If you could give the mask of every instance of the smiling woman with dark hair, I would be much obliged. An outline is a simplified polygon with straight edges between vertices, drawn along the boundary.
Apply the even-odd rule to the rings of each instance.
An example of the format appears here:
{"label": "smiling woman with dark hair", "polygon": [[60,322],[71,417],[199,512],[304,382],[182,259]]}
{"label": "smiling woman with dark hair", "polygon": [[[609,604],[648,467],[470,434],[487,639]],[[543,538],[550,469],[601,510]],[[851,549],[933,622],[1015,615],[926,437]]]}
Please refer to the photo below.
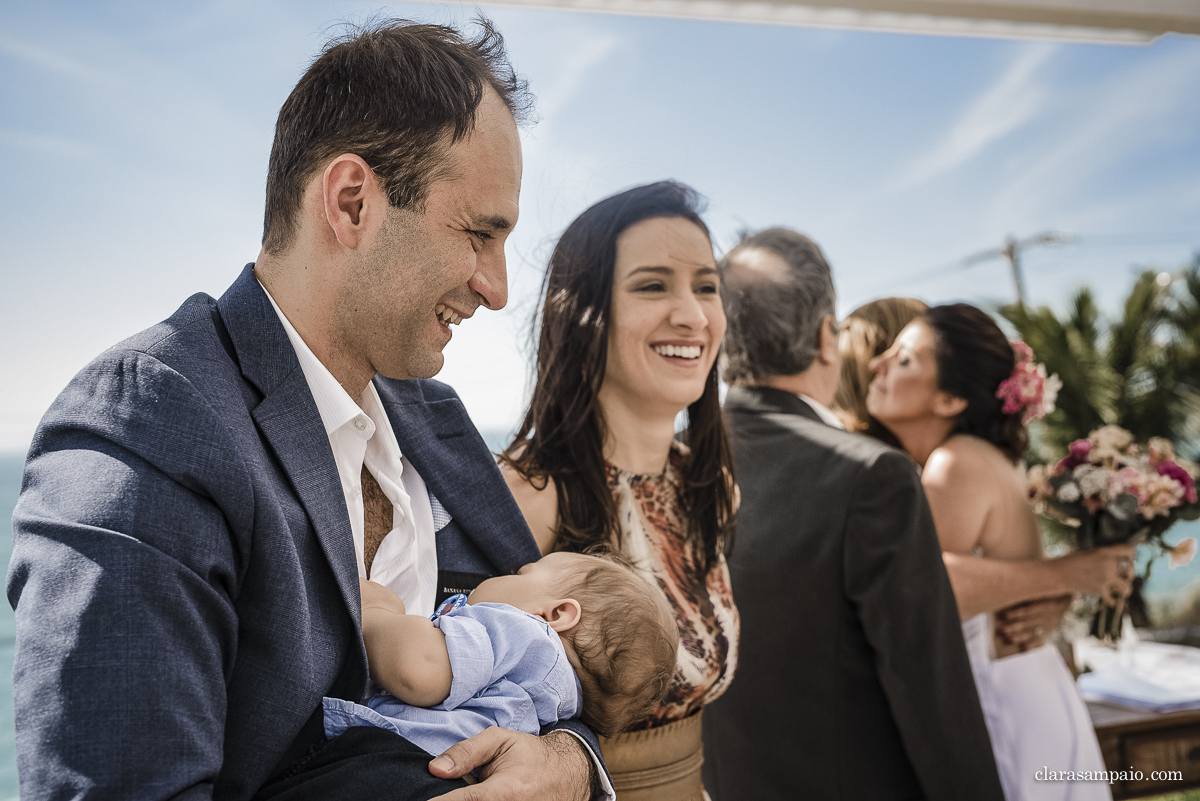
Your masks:
{"label": "smiling woman with dark hair", "polygon": [[[735,496],[731,460],[718,398],[717,356],[726,326],[710,239],[693,190],[671,181],[629,189],[592,206],[567,227],[550,258],[540,325],[535,391],[520,430],[501,458],[504,473],[542,551],[616,548],[663,590],[674,611],[681,639],[676,673],[665,703],[632,733],[601,741],[606,762],[621,800],[688,801],[705,798],[700,776],[700,709],[728,686],[736,663],[738,620],[729,585],[723,545],[731,534]],[[662,767],[662,784],[627,783],[628,774]],[[687,410],[686,445],[675,440],[675,417]]]}

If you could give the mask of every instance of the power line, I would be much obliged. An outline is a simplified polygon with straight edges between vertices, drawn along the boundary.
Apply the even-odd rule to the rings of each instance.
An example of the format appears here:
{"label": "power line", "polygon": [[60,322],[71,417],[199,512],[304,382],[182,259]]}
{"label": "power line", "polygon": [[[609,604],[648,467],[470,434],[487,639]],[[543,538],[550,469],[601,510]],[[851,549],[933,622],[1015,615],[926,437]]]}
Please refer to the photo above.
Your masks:
{"label": "power line", "polygon": [[1069,244],[1080,247],[1101,248],[1115,248],[1124,245],[1192,245],[1200,249],[1200,231],[1161,232],[1085,234],[1061,234],[1054,232],[1047,232],[1019,241],[1010,236],[1003,246],[979,252],[965,258],[946,263],[936,267],[916,272],[897,280],[892,286],[919,284],[931,279],[964,271],[994,258],[1006,258],[1009,262],[1017,289],[1019,303],[1023,301],[1023,277],[1020,272],[1020,251],[1034,244]]}

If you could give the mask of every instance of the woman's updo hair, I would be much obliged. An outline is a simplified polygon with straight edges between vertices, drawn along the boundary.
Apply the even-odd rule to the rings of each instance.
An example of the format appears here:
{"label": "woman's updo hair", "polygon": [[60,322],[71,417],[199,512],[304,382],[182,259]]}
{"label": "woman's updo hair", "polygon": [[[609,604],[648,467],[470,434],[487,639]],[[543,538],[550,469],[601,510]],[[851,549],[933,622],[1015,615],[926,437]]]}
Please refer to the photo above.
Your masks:
{"label": "woman's updo hair", "polygon": [[1022,458],[1029,445],[1029,437],[1020,411],[1006,415],[1002,410],[1004,403],[996,394],[1002,381],[1010,377],[1016,364],[1016,356],[1008,339],[990,315],[974,306],[960,303],[931,307],[921,318],[935,335],[934,353],[938,371],[938,389],[967,401],[967,407],[959,416],[953,432],[970,434],[988,441],[1000,449],[1014,462]]}

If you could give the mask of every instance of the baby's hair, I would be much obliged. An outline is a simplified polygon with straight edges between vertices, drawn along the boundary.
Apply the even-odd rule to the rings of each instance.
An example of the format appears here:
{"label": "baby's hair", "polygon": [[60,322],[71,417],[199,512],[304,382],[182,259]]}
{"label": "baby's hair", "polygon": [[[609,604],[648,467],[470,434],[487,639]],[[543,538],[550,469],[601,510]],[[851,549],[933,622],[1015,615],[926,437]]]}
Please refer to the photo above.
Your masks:
{"label": "baby's hair", "polygon": [[582,610],[580,624],[568,634],[580,664],[579,677],[583,692],[582,720],[600,735],[614,736],[646,718],[659,706],[666,695],[676,668],[679,639],[673,613],[662,591],[636,573],[628,561],[615,552],[590,549],[587,555],[595,557],[584,570],[576,572],[558,588],[561,593],[578,601]]}

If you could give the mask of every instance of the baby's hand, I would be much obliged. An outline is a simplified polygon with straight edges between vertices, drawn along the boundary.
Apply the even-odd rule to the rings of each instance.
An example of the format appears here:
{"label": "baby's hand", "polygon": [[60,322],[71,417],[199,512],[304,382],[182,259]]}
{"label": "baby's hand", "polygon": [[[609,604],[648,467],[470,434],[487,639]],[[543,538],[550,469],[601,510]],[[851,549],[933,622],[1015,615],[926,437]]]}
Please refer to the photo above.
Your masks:
{"label": "baby's hand", "polygon": [[359,583],[360,588],[361,606],[363,610],[370,608],[402,615],[406,614],[406,609],[402,600],[391,590],[379,584],[369,580],[360,578]]}

